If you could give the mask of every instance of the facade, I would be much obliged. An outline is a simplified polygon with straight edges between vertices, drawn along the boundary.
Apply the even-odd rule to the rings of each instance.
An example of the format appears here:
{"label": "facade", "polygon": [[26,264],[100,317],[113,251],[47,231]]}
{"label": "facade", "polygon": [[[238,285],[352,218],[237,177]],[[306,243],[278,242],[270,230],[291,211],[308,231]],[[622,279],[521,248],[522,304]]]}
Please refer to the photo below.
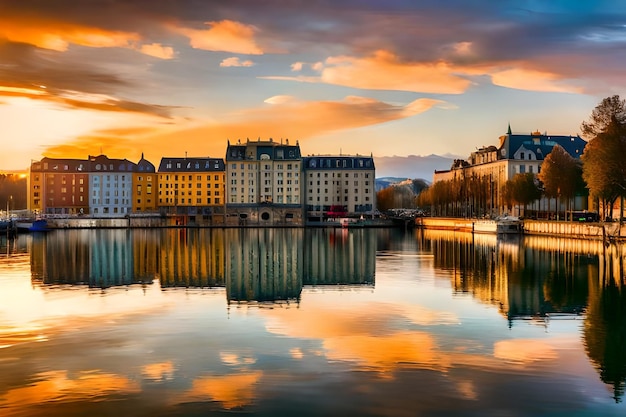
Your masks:
{"label": "facade", "polygon": [[143,213],[156,212],[158,209],[158,197],[157,192],[158,182],[158,178],[155,167],[152,163],[146,160],[143,153],[141,159],[137,164],[132,176],[132,211],[135,213]]}
{"label": "facade", "polygon": [[133,176],[136,166],[136,164],[126,159],[111,159],[104,155],[97,156],[89,156],[89,161],[91,169],[89,176],[90,200],[90,214],[94,217],[118,217],[128,215],[132,212],[132,196]]}
{"label": "facade", "polygon": [[225,187],[225,172],[223,158],[186,158],[166,157],[161,160],[158,170],[158,206],[161,214],[171,217],[176,225],[184,225],[190,222],[197,224],[220,224],[224,222]]}
{"label": "facade", "polygon": [[66,215],[89,214],[89,161],[74,159],[55,159],[46,157],[39,161],[31,162],[28,186],[29,190],[28,203],[28,210],[38,214],[51,214]]}
{"label": "facade", "polygon": [[240,142],[234,145],[228,144],[226,155],[227,201],[226,206],[228,223],[244,225],[254,224],[267,225],[290,224],[302,224],[301,187],[300,179],[302,159],[299,144],[290,145],[288,139],[284,144],[272,141],[248,140],[244,145]]}
{"label": "facade", "polygon": [[[504,204],[503,193],[503,185],[517,174],[531,173],[538,174],[544,159],[552,150],[554,146],[559,145],[575,159],[579,159],[583,152],[587,142],[578,136],[557,136],[533,132],[529,134],[513,134],[509,126],[507,134],[500,137],[499,145],[484,147],[472,152],[468,160],[455,160],[450,170],[434,172],[433,183],[448,180],[457,180],[462,181],[473,177],[485,179],[488,184],[488,204],[487,215],[500,215],[506,213],[507,209]],[[573,210],[586,208],[587,199],[582,197],[575,200]],[[545,198],[538,202],[538,207],[548,208],[550,202]]]}
{"label": "facade", "polygon": [[307,218],[313,220],[323,220],[335,217],[356,217],[368,214],[373,214],[376,209],[375,176],[375,167],[373,157],[357,156],[320,156],[304,157],[303,162],[303,170],[305,194],[304,201]]}

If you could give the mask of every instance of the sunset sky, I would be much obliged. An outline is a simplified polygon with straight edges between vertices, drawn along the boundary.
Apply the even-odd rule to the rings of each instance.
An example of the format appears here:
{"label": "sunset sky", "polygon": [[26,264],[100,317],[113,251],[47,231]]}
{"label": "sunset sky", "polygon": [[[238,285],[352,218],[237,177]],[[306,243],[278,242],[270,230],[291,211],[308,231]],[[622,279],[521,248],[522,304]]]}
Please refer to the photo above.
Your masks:
{"label": "sunset sky", "polygon": [[143,154],[157,166],[162,156],[201,156],[224,157],[228,141],[265,139],[299,141],[303,154],[372,154],[376,157],[439,154],[466,157],[475,148],[496,143],[510,122],[513,132],[526,133],[537,130],[554,134],[578,134],[580,125],[603,98],[615,94],[626,95],[626,3],[618,0],[411,0],[259,1],[133,0],[0,0],[0,112],[2,143],[0,170],[23,169],[44,156],[83,158],[100,153],[137,162]]}

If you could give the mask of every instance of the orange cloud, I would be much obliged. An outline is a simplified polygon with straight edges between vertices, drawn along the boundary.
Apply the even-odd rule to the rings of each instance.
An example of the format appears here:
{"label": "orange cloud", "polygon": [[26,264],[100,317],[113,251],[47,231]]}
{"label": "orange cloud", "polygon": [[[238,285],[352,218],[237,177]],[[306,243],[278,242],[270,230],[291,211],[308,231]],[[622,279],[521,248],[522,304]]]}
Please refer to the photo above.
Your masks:
{"label": "orange cloud", "polygon": [[31,44],[40,48],[53,50],[61,52],[67,51],[70,44],[92,47],[115,47],[130,48],[140,40],[140,36],[136,33],[120,31],[112,31],[100,28],[89,27],[76,24],[55,22],[42,18],[29,20],[27,24],[22,20],[5,16],[4,18],[0,17],[0,36],[14,42],[19,42]]}
{"label": "orange cloud", "polygon": [[[397,106],[367,98],[349,97],[342,101],[299,101],[289,96],[281,96],[268,99],[265,103],[274,103],[260,108],[250,109],[222,117],[219,122],[209,123],[186,122],[156,126],[150,129],[133,131],[113,130],[98,132],[46,148],[43,153],[50,157],[84,157],[89,154],[99,153],[101,148],[109,157],[128,157],[144,151],[147,159],[157,164],[164,155],[180,155],[187,151],[190,156],[203,156],[224,157],[228,141],[250,138],[255,139],[262,135],[264,139],[290,138],[295,141],[313,137],[329,132],[378,124],[413,116],[443,103],[437,100],[427,99],[418,99],[404,106]],[[184,150],[180,145],[183,138],[185,143]]]}
{"label": "orange cloud", "polygon": [[168,60],[174,58],[174,49],[171,47],[164,46],[158,43],[154,43],[150,44],[145,44],[140,47],[139,50],[143,54],[162,59]]}
{"label": "orange cloud", "polygon": [[172,30],[188,37],[193,48],[214,51],[219,51],[255,55],[259,55],[264,53],[261,47],[257,45],[254,36],[257,29],[253,26],[230,20],[207,22],[210,27],[209,29],[201,30],[186,28],[177,28]]}
{"label": "orange cloud", "polygon": [[[278,77],[271,76],[262,78],[289,80],[305,82],[317,82],[363,89],[410,91],[428,93],[457,94],[463,93],[470,85],[470,81],[458,75],[456,68],[444,62],[405,62],[400,60],[398,56],[388,51],[380,50],[369,56],[360,58],[348,56],[339,56],[327,58],[323,65],[314,66],[320,71],[320,76]],[[302,63],[296,63],[292,65],[292,70],[302,70]]]}
{"label": "orange cloud", "polygon": [[514,69],[497,70],[491,74],[492,81],[495,85],[523,90],[547,92],[584,93],[584,89],[582,88],[567,84],[562,77],[554,73],[537,70],[521,68],[512,68]]}

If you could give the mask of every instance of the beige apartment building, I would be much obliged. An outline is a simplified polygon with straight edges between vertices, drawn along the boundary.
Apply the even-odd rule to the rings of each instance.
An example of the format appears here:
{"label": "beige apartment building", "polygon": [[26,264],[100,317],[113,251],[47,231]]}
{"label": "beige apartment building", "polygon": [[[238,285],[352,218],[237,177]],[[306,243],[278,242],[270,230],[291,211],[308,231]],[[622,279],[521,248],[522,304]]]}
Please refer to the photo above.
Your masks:
{"label": "beige apartment building", "polygon": [[291,145],[288,140],[277,142],[270,140],[260,140],[254,141],[247,140],[244,144],[240,140],[235,144],[228,143],[225,162],[226,168],[226,190],[228,199],[226,203],[227,223],[234,225],[263,225],[302,224],[301,185],[301,167],[302,161],[299,144]]}

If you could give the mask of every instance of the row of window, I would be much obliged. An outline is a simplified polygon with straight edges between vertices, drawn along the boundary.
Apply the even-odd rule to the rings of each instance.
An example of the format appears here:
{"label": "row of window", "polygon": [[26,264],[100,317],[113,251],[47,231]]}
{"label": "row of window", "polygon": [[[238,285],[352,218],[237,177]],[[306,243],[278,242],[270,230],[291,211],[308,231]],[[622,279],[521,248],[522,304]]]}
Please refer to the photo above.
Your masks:
{"label": "row of window", "polygon": [[[332,201],[341,202],[341,198],[342,197],[338,196],[334,199],[329,198],[329,196],[324,196],[324,202],[328,202]],[[343,197],[343,201],[346,202],[350,199],[347,195]],[[315,200],[315,201],[319,202],[322,201],[320,196],[317,196]],[[310,202],[314,201],[314,200],[313,196],[309,196],[308,201]],[[359,202],[359,198],[358,196],[354,196],[354,200],[355,202]],[[366,195],[365,200],[366,201],[370,201],[370,197]]]}
{"label": "row of window", "polygon": [[[192,205],[192,198],[187,198],[186,200],[183,198],[173,198],[167,197],[164,199],[159,197],[159,204],[164,205],[162,204],[168,205],[172,204],[176,205],[180,204],[181,205]],[[219,197],[215,197],[214,199],[210,198],[206,198],[206,204],[209,205],[214,204],[219,205],[221,201]],[[202,198],[195,198],[195,204],[199,205],[203,202]]]}
{"label": "row of window", "polygon": [[[355,179],[361,177],[365,178],[369,178],[369,172],[357,172],[352,174]],[[332,178],[336,178],[334,177],[340,178],[342,177],[342,173],[340,172],[338,173],[332,172]],[[330,177],[328,172],[324,172],[323,178],[328,178]],[[315,176],[315,177],[320,178],[321,178],[321,173],[317,172]],[[313,178],[314,177],[314,173],[310,172],[309,174],[309,178]],[[344,177],[349,177],[350,173],[346,172],[343,176]]]}
{"label": "row of window", "polygon": [[[341,185],[341,181],[333,181],[332,180],[331,185]],[[354,186],[359,186],[361,185],[359,181],[354,181]],[[369,185],[369,181],[365,181],[363,185],[366,187],[370,186]],[[329,184],[328,180],[324,180],[324,185],[328,185]],[[316,180],[316,185],[321,185],[319,179],[317,182]],[[309,181],[309,185],[311,186],[313,185],[313,181]],[[345,185],[347,186],[349,185],[349,181],[345,181]]]}
{"label": "row of window", "polygon": [[[174,184],[166,183],[159,183],[159,188],[172,188],[176,189],[179,188],[179,183],[172,183]],[[221,184],[217,183],[213,183],[213,188],[220,188]],[[196,183],[196,187],[194,188],[202,188],[202,183]],[[207,183],[205,188],[211,188],[211,183]],[[181,188],[185,188],[185,183],[180,183]],[[193,188],[191,183],[187,183],[188,188]]]}
{"label": "row of window", "polygon": [[[292,163],[287,164],[277,163],[274,168],[276,170],[280,170],[284,169],[285,164],[287,170],[299,170],[299,164],[290,164]],[[239,164],[239,169],[243,170],[247,168],[249,170],[256,170],[258,165],[253,163],[248,163],[246,164],[243,163]],[[272,168],[270,164],[263,164],[263,170],[271,170]],[[230,167],[233,170],[237,170],[238,164],[233,162]]]}

